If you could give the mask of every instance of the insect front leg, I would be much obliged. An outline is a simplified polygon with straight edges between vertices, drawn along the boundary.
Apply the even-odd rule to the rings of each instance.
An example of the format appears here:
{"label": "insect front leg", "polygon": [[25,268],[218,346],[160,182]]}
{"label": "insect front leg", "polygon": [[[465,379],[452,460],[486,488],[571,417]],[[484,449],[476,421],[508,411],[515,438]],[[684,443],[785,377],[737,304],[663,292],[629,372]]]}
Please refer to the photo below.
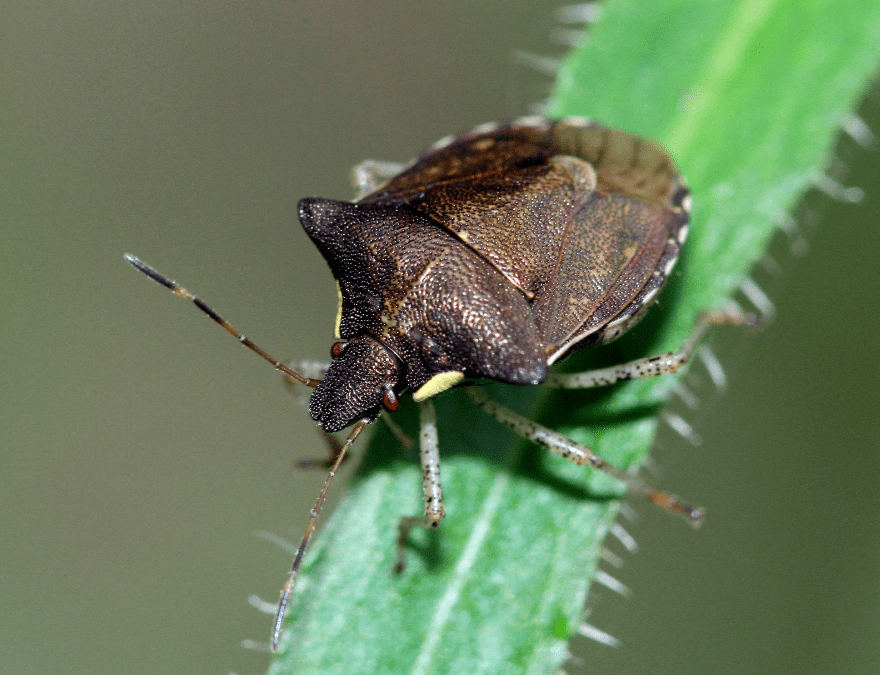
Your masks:
{"label": "insect front leg", "polygon": [[562,374],[551,374],[543,384],[551,388],[574,389],[589,388],[608,385],[625,380],[651,377],[676,372],[692,357],[700,340],[708,328],[714,325],[755,325],[757,321],[754,315],[733,311],[726,312],[708,312],[701,315],[694,329],[677,352],[671,352],[643,358],[606,368],[587,371],[582,373]]}
{"label": "insect front leg", "polygon": [[445,515],[442,493],[438,436],[435,409],[432,401],[428,399],[420,405],[420,456],[425,504],[424,516],[411,516],[401,518],[398,527],[397,556],[393,571],[401,572],[405,565],[406,547],[410,531],[415,527],[436,528]]}
{"label": "insect front leg", "polygon": [[682,516],[697,528],[705,518],[704,510],[684,503],[676,496],[665,492],[614,466],[609,464],[587,447],[561,434],[541,425],[489,398],[481,387],[469,387],[467,391],[473,401],[485,412],[523,438],[549,450],[576,464],[589,466],[602,471],[625,484],[628,490],[645,498],[672,513]]}

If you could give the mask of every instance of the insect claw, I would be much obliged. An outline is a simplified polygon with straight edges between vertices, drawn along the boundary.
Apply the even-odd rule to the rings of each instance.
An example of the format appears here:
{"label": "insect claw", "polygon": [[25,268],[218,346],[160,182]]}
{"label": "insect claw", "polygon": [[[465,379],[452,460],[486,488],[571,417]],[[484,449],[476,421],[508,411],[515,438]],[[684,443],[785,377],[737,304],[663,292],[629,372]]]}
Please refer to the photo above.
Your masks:
{"label": "insect claw", "polygon": [[705,522],[706,516],[706,510],[700,507],[693,507],[681,502],[677,496],[654,489],[646,496],[650,501],[667,511],[674,514],[680,515],[686,519],[695,529],[700,527]]}
{"label": "insect claw", "polygon": [[705,509],[697,507],[699,508],[691,508],[686,515],[691,525],[695,530],[701,527],[705,521],[707,516]]}

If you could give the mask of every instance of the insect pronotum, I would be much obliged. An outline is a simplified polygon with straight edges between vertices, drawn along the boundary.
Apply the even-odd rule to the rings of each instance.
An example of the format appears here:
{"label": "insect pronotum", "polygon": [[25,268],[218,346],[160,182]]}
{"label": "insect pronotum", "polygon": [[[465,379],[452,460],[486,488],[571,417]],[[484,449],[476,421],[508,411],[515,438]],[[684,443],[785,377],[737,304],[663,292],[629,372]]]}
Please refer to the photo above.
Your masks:
{"label": "insect pronotum", "polygon": [[[335,454],[283,588],[273,626],[271,644],[276,649],[300,566],[332,479],[357,436],[383,411],[396,412],[401,394],[409,391],[422,408],[420,445],[425,513],[400,519],[396,569],[402,569],[408,533],[412,527],[437,527],[444,516],[439,451],[432,397],[450,388],[488,379],[512,384],[583,388],[674,372],[689,359],[706,328],[714,323],[745,323],[749,318],[735,313],[705,313],[681,350],[585,373],[550,375],[549,367],[578,349],[610,342],[635,325],[654,300],[678,258],[688,228],[690,195],[669,154],[655,143],[581,118],[561,119],[525,118],[503,125],[486,125],[436,143],[406,168],[368,161],[355,171],[362,194],[354,203],[312,198],[299,201],[299,220],[330,265],[338,286],[340,302],[331,362],[320,379],[306,377],[267,354],[191,293],[129,254],[128,262],[181,297],[191,300],[207,315],[288,377],[315,389],[310,400],[310,416],[328,433],[353,427]],[[467,389],[474,404],[519,435],[578,464],[595,467],[622,481],[632,491],[699,526],[705,513],[607,463],[587,448],[491,400],[479,386]],[[396,173],[380,183],[380,174]]]}

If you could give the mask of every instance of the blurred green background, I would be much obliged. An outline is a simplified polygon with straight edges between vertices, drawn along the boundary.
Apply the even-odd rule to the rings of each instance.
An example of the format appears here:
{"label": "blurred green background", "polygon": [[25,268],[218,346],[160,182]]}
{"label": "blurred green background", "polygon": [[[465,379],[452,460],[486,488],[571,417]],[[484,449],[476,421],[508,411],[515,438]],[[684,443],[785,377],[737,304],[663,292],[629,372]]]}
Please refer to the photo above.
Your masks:
{"label": "blurred green background", "polygon": [[[241,639],[266,640],[270,621],[245,602],[252,592],[273,601],[289,565],[289,554],[253,536],[262,529],[298,539],[323,475],[295,471],[297,459],[322,455],[323,444],[297,399],[286,394],[276,374],[196,311],[124,265],[122,253],[133,252],[196,292],[278,358],[327,358],[337,300],[330,273],[295,221],[300,196],[351,197],[349,169],[364,157],[403,161],[447,133],[521,114],[549,92],[550,80],[517,63],[517,50],[559,57],[565,50],[549,41],[556,4],[493,2],[277,2],[151,3],[82,1],[6,4],[0,10],[0,213],[2,228],[0,458],[0,672],[7,673],[252,673],[264,670],[266,655],[241,649]],[[617,651],[576,637],[577,672],[660,673],[875,673],[880,660],[880,493],[877,336],[880,173],[877,154],[843,143],[854,183],[868,195],[859,205],[834,204],[814,196],[806,216],[822,213],[804,258],[792,258],[781,241],[776,248],[783,275],[759,278],[777,303],[777,321],[762,333],[717,332],[715,344],[732,384],[726,396],[715,396],[703,369],[693,368],[699,410],[672,402],[704,439],[697,450],[666,429],[655,453],[660,483],[710,508],[710,522],[698,533],[637,503],[640,522],[626,526],[642,547],[615,575],[634,590],[628,601],[598,586],[592,594],[590,622],[624,642]],[[869,125],[880,130],[880,103],[876,89],[862,106]]]}

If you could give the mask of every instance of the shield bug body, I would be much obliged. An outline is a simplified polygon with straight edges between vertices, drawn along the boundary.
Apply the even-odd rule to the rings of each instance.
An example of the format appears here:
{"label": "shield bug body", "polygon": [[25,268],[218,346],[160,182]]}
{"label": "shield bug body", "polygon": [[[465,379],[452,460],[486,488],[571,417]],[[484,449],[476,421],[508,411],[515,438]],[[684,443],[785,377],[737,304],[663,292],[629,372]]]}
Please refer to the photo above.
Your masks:
{"label": "shield bug body", "polygon": [[[525,118],[505,125],[487,125],[437,143],[408,167],[379,185],[374,177],[376,163],[365,164],[359,174],[364,194],[354,203],[308,198],[298,203],[301,223],[328,262],[338,285],[340,304],[331,362],[321,380],[306,378],[268,356],[190,293],[131,256],[128,260],[155,280],[194,302],[227,330],[295,380],[316,388],[310,400],[310,414],[327,433],[355,425],[335,457],[296,557],[276,617],[272,643],[277,645],[289,596],[330,481],[353,441],[384,410],[397,411],[400,395],[408,391],[422,406],[421,459],[424,479],[425,515],[401,519],[398,567],[411,526],[436,526],[444,516],[437,437],[431,397],[449,388],[485,379],[514,384],[581,388],[673,372],[688,359],[704,329],[712,323],[741,321],[739,316],[706,314],[680,351],[588,373],[550,376],[549,367],[575,350],[612,341],[638,322],[665,282],[682,248],[689,216],[689,193],[668,152],[653,142],[582,119]],[[476,405],[521,435],[571,460],[607,471],[656,503],[698,525],[703,513],[609,465],[586,448],[501,406],[475,386],[469,390]]]}

